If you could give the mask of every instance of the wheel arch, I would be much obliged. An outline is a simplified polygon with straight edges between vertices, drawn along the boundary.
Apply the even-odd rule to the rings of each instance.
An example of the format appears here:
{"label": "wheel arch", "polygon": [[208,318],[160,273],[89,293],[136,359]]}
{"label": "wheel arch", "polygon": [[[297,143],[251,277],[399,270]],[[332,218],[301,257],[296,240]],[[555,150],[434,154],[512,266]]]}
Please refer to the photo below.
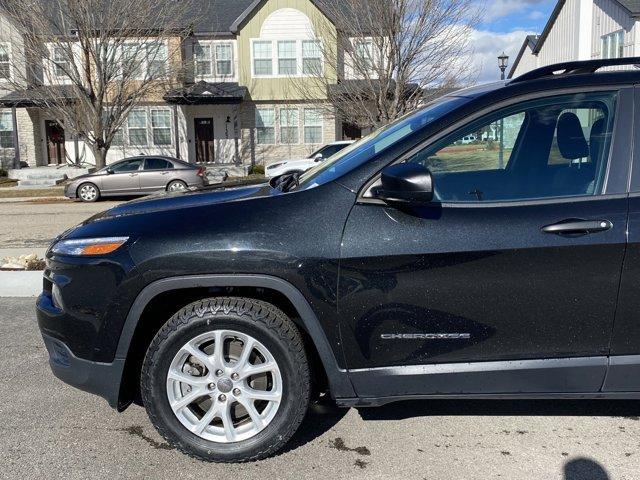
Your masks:
{"label": "wheel arch", "polygon": [[[129,312],[116,350],[116,360],[122,360],[122,368],[118,403],[118,407],[121,411],[134,400],[138,370],[137,365],[146,351],[141,351],[138,347],[148,346],[143,325],[145,313],[156,304],[158,310],[171,315],[176,312],[167,312],[163,299],[172,305],[172,295],[179,299],[183,307],[195,300],[216,296],[210,293],[211,289],[240,289],[238,296],[243,296],[242,289],[262,289],[267,292],[273,292],[280,298],[272,302],[288,314],[295,313],[295,321],[305,337],[305,343],[312,348],[311,354],[318,358],[327,380],[331,394],[335,398],[354,398],[355,393],[346,370],[340,368],[332,348],[313,310],[301,292],[288,282],[277,277],[258,275],[200,275],[198,276],[174,277],[159,280],[149,285],[139,294]],[[262,294],[258,299],[265,299]],[[226,292],[220,294],[227,296]]]}

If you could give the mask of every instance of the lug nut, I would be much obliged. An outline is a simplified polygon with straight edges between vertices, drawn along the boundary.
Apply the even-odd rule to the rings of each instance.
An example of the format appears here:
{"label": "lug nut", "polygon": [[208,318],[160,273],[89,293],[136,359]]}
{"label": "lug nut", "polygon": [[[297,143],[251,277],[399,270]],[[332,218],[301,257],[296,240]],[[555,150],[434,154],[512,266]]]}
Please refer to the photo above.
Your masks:
{"label": "lug nut", "polygon": [[239,388],[235,388],[233,391],[234,396],[236,396],[236,397],[241,395],[241,390]]}
{"label": "lug nut", "polygon": [[216,372],[217,377],[218,376],[222,376],[224,372],[222,370],[218,369]]}
{"label": "lug nut", "polygon": [[226,396],[224,395],[220,395],[218,398],[220,402],[225,402],[226,400]]}
{"label": "lug nut", "polygon": [[208,386],[209,390],[215,390],[216,386],[215,383],[210,383]]}
{"label": "lug nut", "polygon": [[233,373],[231,377],[233,379],[231,380],[237,381],[240,377],[238,373]]}
{"label": "lug nut", "polygon": [[186,392],[189,393],[193,390],[192,389],[191,386],[186,386],[185,389]]}

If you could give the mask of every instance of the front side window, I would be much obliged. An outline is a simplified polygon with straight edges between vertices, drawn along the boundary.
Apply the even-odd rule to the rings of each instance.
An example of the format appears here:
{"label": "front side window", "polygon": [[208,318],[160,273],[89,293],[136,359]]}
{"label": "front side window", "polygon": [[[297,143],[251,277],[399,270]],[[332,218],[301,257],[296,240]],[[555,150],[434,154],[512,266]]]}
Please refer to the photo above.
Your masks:
{"label": "front side window", "polygon": [[11,112],[6,111],[0,113],[0,148],[14,148],[13,135],[13,120]]}
{"label": "front side window", "polygon": [[142,159],[136,159],[119,163],[110,168],[114,173],[121,173],[134,172],[139,170],[141,165],[142,165],[143,161]]}
{"label": "front side window", "polygon": [[479,203],[491,201],[513,201],[559,197],[601,195],[610,149],[617,93],[582,93],[526,102],[490,115],[467,126],[431,147],[416,154],[407,161],[419,163],[429,168],[433,176],[435,198],[441,202],[456,203]]}
{"label": "front side window", "polygon": [[278,41],[278,75],[296,75],[297,71],[296,45],[296,41]]}
{"label": "front side window", "polygon": [[321,109],[314,109],[306,108],[304,111],[304,143],[309,144],[318,144],[322,143],[323,131],[323,115]]}
{"label": "front side window", "polygon": [[130,114],[127,121],[128,127],[129,144],[132,146],[148,146],[147,129],[147,112],[144,110],[133,110]]}
{"label": "front side window", "polygon": [[323,66],[321,46],[319,41],[316,40],[302,41],[302,51],[303,75],[318,75],[322,74]]}
{"label": "front side window", "polygon": [[299,141],[299,112],[297,108],[284,108],[280,110],[280,139],[282,144],[297,144]]}
{"label": "front side window", "polygon": [[275,109],[271,108],[258,108],[256,111],[256,121],[257,143],[259,145],[271,145],[275,144]]}
{"label": "front side window", "polygon": [[273,74],[272,49],[272,41],[257,41],[253,43],[254,69],[254,75],[264,75],[268,76]]}
{"label": "front side window", "polygon": [[152,130],[153,144],[157,146],[167,146],[172,144],[171,125],[171,111],[167,109],[151,109]]}
{"label": "front side window", "polygon": [[216,71],[218,76],[232,76],[233,74],[232,59],[233,61],[233,49],[231,44],[217,44],[215,48],[216,64]]}
{"label": "front side window", "polygon": [[6,43],[0,43],[0,80],[9,80],[11,77],[10,52],[10,44]]}

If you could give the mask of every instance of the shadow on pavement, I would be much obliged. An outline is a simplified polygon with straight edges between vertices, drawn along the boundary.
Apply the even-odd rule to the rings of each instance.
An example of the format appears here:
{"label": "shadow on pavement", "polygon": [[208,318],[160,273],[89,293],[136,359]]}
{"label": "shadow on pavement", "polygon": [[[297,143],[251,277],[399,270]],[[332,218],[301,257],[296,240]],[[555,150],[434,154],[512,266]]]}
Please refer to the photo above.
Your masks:
{"label": "shadow on pavement", "polygon": [[587,458],[578,458],[567,463],[564,468],[564,480],[609,480],[610,478],[605,468],[595,461]]}
{"label": "shadow on pavement", "polygon": [[325,433],[338,423],[347,414],[349,410],[345,408],[339,408],[329,400],[317,402],[311,405],[305,419],[299,429],[286,446],[281,453],[287,453],[296,449],[314,440]]}
{"label": "shadow on pavement", "polygon": [[640,403],[636,401],[608,400],[524,400],[427,400],[399,402],[376,408],[359,408],[359,414],[363,420],[398,420],[426,416],[588,416],[621,417],[633,420],[640,421]]}

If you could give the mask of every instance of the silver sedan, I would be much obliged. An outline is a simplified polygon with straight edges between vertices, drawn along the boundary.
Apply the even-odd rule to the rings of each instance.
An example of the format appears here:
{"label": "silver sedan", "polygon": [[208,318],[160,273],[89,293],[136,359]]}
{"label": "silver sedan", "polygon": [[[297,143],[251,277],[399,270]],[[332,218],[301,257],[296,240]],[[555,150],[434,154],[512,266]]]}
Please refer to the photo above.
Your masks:
{"label": "silver sedan", "polygon": [[201,187],[206,185],[207,181],[204,168],[169,157],[155,156],[142,156],[123,160],[90,174],[75,178],[66,187],[65,194],[68,198],[77,199],[86,202],[94,202],[103,197],[113,196],[144,195],[155,193],[159,191],[180,191],[195,187]]}

